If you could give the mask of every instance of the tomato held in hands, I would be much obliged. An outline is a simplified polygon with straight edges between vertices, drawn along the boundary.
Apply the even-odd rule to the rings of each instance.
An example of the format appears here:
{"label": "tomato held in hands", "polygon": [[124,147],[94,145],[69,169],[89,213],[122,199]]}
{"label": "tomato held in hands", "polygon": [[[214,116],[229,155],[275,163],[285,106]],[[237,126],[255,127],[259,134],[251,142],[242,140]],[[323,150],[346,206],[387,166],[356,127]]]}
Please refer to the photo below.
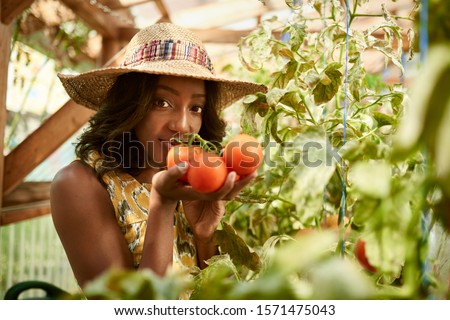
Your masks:
{"label": "tomato held in hands", "polygon": [[[167,159],[166,160],[168,169],[181,162],[188,162],[190,163],[195,162],[195,158],[203,152],[201,148],[194,146],[176,145],[170,149],[167,155]],[[187,174],[180,178],[181,181],[188,182],[187,178]]]}
{"label": "tomato held in hands", "polygon": [[223,157],[229,170],[234,171],[240,176],[246,176],[257,170],[262,163],[263,159],[263,150],[261,145],[256,138],[246,134],[238,134],[238,135],[230,139],[226,145],[223,152]]}
{"label": "tomato held in hands", "polygon": [[222,187],[225,182],[228,172],[225,162],[221,156],[211,152],[203,152],[195,157],[195,161],[190,164],[187,174],[187,179],[189,184],[198,192],[207,193],[213,192]]}
{"label": "tomato held in hands", "polygon": [[365,246],[366,244],[364,240],[358,239],[356,243],[355,244],[355,256],[361,265],[362,266],[367,270],[374,273],[378,270],[373,266],[371,265],[367,258],[365,251]]}

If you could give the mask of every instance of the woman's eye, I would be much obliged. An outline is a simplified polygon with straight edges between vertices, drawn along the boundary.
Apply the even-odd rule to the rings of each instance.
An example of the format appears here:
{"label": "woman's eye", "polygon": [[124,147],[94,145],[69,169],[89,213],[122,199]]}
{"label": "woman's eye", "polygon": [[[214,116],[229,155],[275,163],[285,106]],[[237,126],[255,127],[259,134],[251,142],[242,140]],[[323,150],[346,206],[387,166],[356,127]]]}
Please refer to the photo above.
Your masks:
{"label": "woman's eye", "polygon": [[204,109],[204,106],[198,105],[194,105],[191,109],[193,112],[198,113],[202,113]]}
{"label": "woman's eye", "polygon": [[155,100],[154,100],[152,104],[153,104],[154,107],[163,108],[167,108],[171,107],[170,103],[167,102],[167,101],[159,99]]}

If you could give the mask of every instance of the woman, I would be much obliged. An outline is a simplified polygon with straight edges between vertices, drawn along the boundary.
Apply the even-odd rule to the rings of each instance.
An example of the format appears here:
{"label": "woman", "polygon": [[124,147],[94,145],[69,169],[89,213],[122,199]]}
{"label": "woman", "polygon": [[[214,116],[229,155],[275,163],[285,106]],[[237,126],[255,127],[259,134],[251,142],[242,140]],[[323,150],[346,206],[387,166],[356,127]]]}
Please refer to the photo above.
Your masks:
{"label": "woman", "polygon": [[52,218],[80,287],[111,267],[149,269],[162,276],[172,265],[188,268],[197,265],[201,268],[205,267],[205,261],[218,251],[211,238],[225,212],[224,202],[233,198],[254,178],[254,174],[241,178],[235,183],[235,172],[229,173],[223,187],[212,193],[202,194],[177,181],[187,171],[189,164],[183,163],[166,170],[165,158],[175,138],[182,139],[185,134],[197,133],[204,139],[220,142],[224,136],[225,124],[219,116],[221,110],[246,95],[260,91],[266,92],[266,87],[248,82],[224,79],[215,75],[211,62],[200,40],[189,31],[167,22],[143,29],[129,42],[122,66],[95,70],[78,75],[58,75],[68,93],[76,102],[98,111],[89,122],[89,127],[82,135],[76,148],[78,159],[59,171],[55,177],[51,189]]}

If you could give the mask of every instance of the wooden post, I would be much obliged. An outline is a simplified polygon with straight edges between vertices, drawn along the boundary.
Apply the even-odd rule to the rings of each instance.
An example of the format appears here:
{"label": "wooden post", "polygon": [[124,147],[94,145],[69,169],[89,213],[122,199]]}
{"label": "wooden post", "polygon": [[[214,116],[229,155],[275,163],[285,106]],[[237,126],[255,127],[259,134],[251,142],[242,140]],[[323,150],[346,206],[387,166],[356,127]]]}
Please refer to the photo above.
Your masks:
{"label": "wooden post", "polygon": [[[4,194],[3,193],[4,161],[4,141],[6,122],[6,98],[7,88],[8,68],[10,52],[11,30],[11,25],[6,25],[0,22],[0,195]],[[0,4],[0,17],[2,13],[2,7]],[[2,197],[0,197],[0,209],[2,204]]]}
{"label": "wooden post", "polygon": [[7,25],[11,24],[16,17],[21,14],[23,10],[24,10],[32,4],[34,0],[0,0],[0,17],[1,23]]}
{"label": "wooden post", "polygon": [[100,56],[100,65],[103,66],[107,64],[107,63],[110,64],[111,60],[121,49],[120,42],[118,38],[114,38],[104,37],[102,39],[102,48]]}
{"label": "wooden post", "polygon": [[87,122],[94,113],[94,111],[77,104],[73,100],[69,100],[66,104],[57,111],[8,154],[4,160],[3,195],[6,195],[15,189],[33,169],[43,161],[72,135]]}

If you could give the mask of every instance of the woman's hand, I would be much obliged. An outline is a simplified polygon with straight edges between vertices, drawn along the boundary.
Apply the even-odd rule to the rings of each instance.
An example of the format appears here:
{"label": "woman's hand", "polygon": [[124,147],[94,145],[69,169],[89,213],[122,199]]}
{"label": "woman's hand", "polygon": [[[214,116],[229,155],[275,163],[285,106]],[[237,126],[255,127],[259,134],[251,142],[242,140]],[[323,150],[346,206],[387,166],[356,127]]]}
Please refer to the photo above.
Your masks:
{"label": "woman's hand", "polygon": [[217,191],[210,193],[200,193],[189,186],[181,183],[177,180],[184,175],[188,168],[189,163],[182,163],[164,171],[158,172],[152,179],[153,190],[157,192],[161,201],[175,201],[182,200],[186,217],[194,235],[195,239],[199,242],[206,243],[212,241],[212,236],[225,212],[225,200],[233,200],[239,193],[257,174],[255,172],[236,181],[236,172],[229,173],[223,186]]}
{"label": "woman's hand", "polygon": [[189,165],[187,162],[183,162],[174,166],[167,170],[161,171],[155,174],[152,179],[152,186],[154,191],[156,191],[163,201],[194,200],[216,201],[215,200],[233,200],[245,186],[256,176],[256,172],[242,178],[235,183],[236,173],[234,172],[229,173],[223,186],[217,191],[209,193],[202,193],[195,190],[190,186],[182,183],[177,179],[181,178],[186,172]]}

